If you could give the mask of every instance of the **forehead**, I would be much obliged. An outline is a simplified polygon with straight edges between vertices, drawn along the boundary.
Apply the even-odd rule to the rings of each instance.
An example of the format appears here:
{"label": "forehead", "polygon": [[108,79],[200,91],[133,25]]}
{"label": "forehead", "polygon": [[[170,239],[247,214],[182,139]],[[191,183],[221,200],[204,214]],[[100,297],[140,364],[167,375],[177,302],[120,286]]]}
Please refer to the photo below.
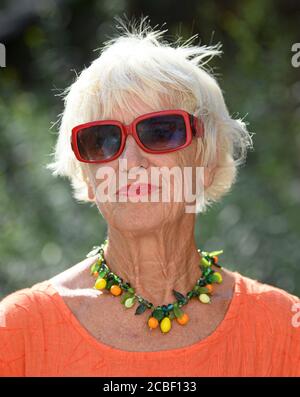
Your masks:
{"label": "forehead", "polygon": [[153,93],[149,92],[149,96],[145,98],[140,98],[135,95],[128,95],[122,96],[118,98],[114,98],[113,104],[109,110],[103,114],[102,119],[111,119],[120,121],[125,124],[129,124],[136,118],[147,113],[156,112],[164,110],[178,109],[178,105],[173,103],[172,102],[171,98],[166,97]]}

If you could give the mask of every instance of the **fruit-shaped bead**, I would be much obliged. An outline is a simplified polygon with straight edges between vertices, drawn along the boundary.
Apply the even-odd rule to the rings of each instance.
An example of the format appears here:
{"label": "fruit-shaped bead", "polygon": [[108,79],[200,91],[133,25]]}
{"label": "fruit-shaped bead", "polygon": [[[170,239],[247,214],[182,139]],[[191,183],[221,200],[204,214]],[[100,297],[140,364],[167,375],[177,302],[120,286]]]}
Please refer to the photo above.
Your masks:
{"label": "fruit-shaped bead", "polygon": [[93,276],[97,278],[99,275],[99,274],[96,270],[93,274]]}
{"label": "fruit-shaped bead", "polygon": [[96,280],[95,284],[95,288],[99,290],[101,290],[105,289],[106,285],[106,283],[107,283],[105,279],[101,278],[100,278]]}
{"label": "fruit-shaped bead", "polygon": [[187,313],[184,313],[181,317],[177,318],[176,317],[177,322],[181,325],[183,325],[187,324],[187,323],[189,320],[189,315],[188,317]]}
{"label": "fruit-shaped bead", "polygon": [[110,289],[111,294],[115,296],[119,296],[122,292],[122,289],[117,285],[112,285]]}
{"label": "fruit-shaped bead", "polygon": [[202,257],[201,260],[202,265],[206,266],[210,266],[210,263],[206,258]]}
{"label": "fruit-shaped bead", "polygon": [[97,271],[99,267],[97,263],[95,263],[91,266],[90,271],[90,273],[93,274]]}
{"label": "fruit-shaped bead", "polygon": [[204,287],[208,290],[208,293],[212,293],[213,289],[213,288],[212,284],[208,284]]}
{"label": "fruit-shaped bead", "polygon": [[150,329],[154,329],[158,327],[159,323],[157,319],[154,317],[150,317],[148,320],[148,325]]}
{"label": "fruit-shaped bead", "polygon": [[170,321],[169,317],[165,317],[161,320],[160,324],[160,328],[163,333],[166,333],[170,331],[172,325],[171,324],[171,319]]}
{"label": "fruit-shaped bead", "polygon": [[200,302],[204,303],[208,303],[210,302],[210,298],[207,294],[203,293],[199,295],[199,298]]}
{"label": "fruit-shaped bead", "polygon": [[213,275],[213,280],[218,283],[221,283],[223,279],[221,274],[219,272],[215,272]]}
{"label": "fruit-shaped bead", "polygon": [[218,262],[218,256],[213,256],[214,263],[217,264]]}
{"label": "fruit-shaped bead", "polygon": [[132,298],[127,298],[124,304],[126,308],[131,308],[135,303],[135,297],[130,297]]}

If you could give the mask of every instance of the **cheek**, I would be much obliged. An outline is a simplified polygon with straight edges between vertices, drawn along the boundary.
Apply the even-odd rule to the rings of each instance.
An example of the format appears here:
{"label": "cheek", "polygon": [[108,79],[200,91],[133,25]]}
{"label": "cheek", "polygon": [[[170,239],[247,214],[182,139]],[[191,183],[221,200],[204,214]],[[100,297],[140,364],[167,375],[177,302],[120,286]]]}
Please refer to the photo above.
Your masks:
{"label": "cheek", "polygon": [[117,165],[115,160],[111,162],[105,163],[100,165],[98,164],[89,164],[89,170],[90,180],[95,189],[96,188],[104,181],[109,177],[107,176],[111,176],[116,173],[117,169]]}
{"label": "cheek", "polygon": [[156,161],[156,166],[162,167],[164,166],[168,168],[176,167],[180,167],[182,170],[185,166],[189,167],[193,167],[197,165],[196,163],[197,161],[196,156],[197,148],[196,143],[194,144],[189,146],[181,150],[170,153],[171,154],[163,155],[160,160],[161,161]]}

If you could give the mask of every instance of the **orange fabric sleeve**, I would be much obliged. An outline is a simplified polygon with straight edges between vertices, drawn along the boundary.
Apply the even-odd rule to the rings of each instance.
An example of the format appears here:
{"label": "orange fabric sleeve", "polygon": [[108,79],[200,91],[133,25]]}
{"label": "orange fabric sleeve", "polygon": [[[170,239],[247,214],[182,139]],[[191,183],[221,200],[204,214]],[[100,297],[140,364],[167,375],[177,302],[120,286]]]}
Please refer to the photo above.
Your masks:
{"label": "orange fabric sleeve", "polygon": [[[24,362],[25,354],[24,333],[26,328],[26,320],[27,310],[30,306],[28,300],[28,296],[26,292],[28,293],[29,289],[25,289],[23,293],[22,290],[16,292],[9,295],[1,301],[0,306],[0,376],[25,376]],[[32,307],[30,309],[32,312]]]}

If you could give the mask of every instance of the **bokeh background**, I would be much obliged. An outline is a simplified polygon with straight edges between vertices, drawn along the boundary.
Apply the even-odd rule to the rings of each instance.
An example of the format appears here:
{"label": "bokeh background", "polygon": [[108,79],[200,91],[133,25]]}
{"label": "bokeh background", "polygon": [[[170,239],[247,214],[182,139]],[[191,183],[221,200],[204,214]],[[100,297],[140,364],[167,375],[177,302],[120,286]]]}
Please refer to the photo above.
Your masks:
{"label": "bokeh background", "polygon": [[71,188],[67,180],[54,178],[45,167],[50,160],[56,137],[58,115],[63,111],[62,91],[73,82],[77,74],[97,57],[102,43],[115,34],[115,17],[138,18],[149,15],[151,25],[169,29],[164,38],[171,41],[180,36],[185,39],[198,32],[202,44],[222,43],[224,54],[211,63],[231,114],[240,117],[245,117],[250,131],[254,133],[254,150],[249,152],[246,164],[240,170],[238,180],[229,194],[205,214],[198,216],[195,230],[198,246],[206,250],[223,249],[222,262],[226,267],[266,283],[274,285],[300,296],[300,70],[292,65],[292,45],[300,41],[300,4],[298,0],[249,0],[239,1],[189,0],[184,2],[167,0],[89,0],[23,0],[1,0],[0,5],[0,42],[6,45],[6,68],[0,68],[0,234],[0,298],[15,290],[31,286],[36,282],[49,278],[83,259],[92,246],[102,242],[106,232],[106,225],[94,206],[77,203],[72,197]]}

